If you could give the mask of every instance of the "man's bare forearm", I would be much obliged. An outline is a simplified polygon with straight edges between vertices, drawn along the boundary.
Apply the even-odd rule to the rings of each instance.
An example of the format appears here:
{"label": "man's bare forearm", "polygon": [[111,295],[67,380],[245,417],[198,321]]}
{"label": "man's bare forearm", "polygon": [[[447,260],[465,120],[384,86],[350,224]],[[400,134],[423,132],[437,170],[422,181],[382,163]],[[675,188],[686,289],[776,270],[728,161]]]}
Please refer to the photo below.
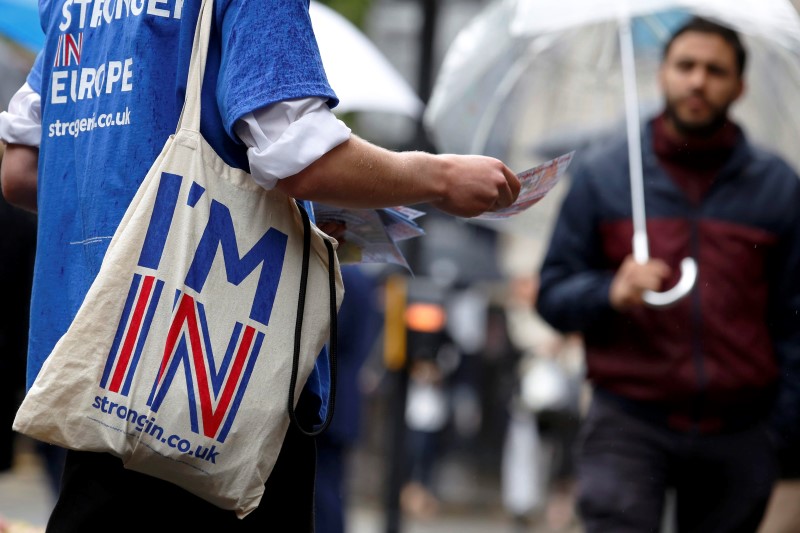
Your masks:
{"label": "man's bare forearm", "polygon": [[35,213],[37,209],[37,194],[38,148],[26,145],[10,144],[5,148],[0,169],[0,180],[3,195],[10,204]]}
{"label": "man's bare forearm", "polygon": [[519,192],[519,183],[513,172],[497,159],[482,156],[436,155],[423,152],[391,152],[352,135],[349,140],[333,149],[298,174],[279,181],[277,187],[287,194],[296,198],[352,208],[372,208],[429,203],[449,214],[468,217],[475,216],[489,210],[505,207],[513,203]]}

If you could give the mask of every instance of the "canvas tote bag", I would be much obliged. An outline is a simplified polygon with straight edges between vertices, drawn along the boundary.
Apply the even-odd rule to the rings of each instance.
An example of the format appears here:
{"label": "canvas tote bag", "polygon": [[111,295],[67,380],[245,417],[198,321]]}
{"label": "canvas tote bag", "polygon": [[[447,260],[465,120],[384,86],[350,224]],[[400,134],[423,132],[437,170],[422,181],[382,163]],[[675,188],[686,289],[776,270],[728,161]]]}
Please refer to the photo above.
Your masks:
{"label": "canvas tote bag", "polygon": [[297,422],[292,409],[330,333],[332,380],[327,422],[332,414],[335,389],[335,318],[343,293],[338,261],[329,238],[309,222],[307,215],[291,197],[259,187],[246,172],[227,166],[200,135],[200,97],[212,16],[213,0],[204,0],[195,36],[184,108],[175,134],[170,137],[137,192],[113,238],[98,275],[67,332],[56,345],[17,412],[13,429],[33,438],[72,449],[111,453],[122,458],[125,467],[167,480],[243,518],[258,506],[291,420]]}

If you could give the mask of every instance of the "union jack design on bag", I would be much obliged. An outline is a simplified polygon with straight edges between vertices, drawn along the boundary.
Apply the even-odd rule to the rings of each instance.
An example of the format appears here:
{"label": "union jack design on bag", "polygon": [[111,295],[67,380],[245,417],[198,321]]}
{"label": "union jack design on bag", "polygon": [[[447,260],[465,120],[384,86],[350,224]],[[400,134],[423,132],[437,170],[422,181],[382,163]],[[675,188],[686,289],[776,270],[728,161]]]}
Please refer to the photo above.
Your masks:
{"label": "union jack design on bag", "polygon": [[[229,209],[217,201],[212,201],[209,219],[186,277],[185,285],[197,292],[197,298],[179,290],[175,294],[172,320],[164,346],[163,358],[157,375],[152,377],[153,386],[146,405],[156,413],[182,365],[185,377],[191,430],[222,443],[229,433],[262,346],[274,302],[286,247],[287,236],[272,227],[241,259]],[[106,390],[128,396],[165,282],[152,275],[158,269],[178,201],[183,177],[176,174],[162,173],[152,215],[138,263],[141,273],[134,274],[121,319],[99,385]],[[219,248],[221,248],[228,283],[238,285],[260,266],[260,274],[250,313],[253,324],[235,323],[223,358],[217,368],[212,341],[203,304],[199,299]],[[201,185],[192,182],[186,203],[192,209],[206,191]]]}

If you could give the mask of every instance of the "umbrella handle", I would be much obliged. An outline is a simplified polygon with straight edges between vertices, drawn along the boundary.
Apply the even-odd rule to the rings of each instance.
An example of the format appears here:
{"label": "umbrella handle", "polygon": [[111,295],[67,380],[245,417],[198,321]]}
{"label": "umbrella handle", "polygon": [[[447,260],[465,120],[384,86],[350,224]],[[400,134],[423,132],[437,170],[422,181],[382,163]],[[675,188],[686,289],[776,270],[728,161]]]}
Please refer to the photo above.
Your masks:
{"label": "umbrella handle", "polygon": [[[644,186],[638,94],[636,83],[635,60],[630,17],[622,15],[619,21],[619,33],[621,60],[626,110],[626,126],[627,132],[632,204],[632,220],[634,229],[633,244],[634,259],[642,265],[649,260],[649,249],[646,225]],[[681,278],[675,286],[665,292],[645,291],[642,298],[648,306],[655,308],[664,308],[672,305],[689,293],[694,286],[697,276],[697,264],[693,258],[687,257],[681,261]]]}
{"label": "umbrella handle", "polygon": [[[643,295],[644,302],[649,306],[655,308],[665,308],[671,306],[684,297],[691,291],[696,282],[698,271],[697,262],[691,257],[686,257],[680,262],[681,276],[678,282],[670,289],[663,292],[649,291],[645,291]],[[633,253],[635,261],[640,264],[646,264],[649,260],[649,256],[646,233],[639,231],[635,231],[633,239]]]}
{"label": "umbrella handle", "polygon": [[681,273],[681,277],[677,283],[670,289],[664,292],[646,291],[643,295],[643,300],[648,306],[656,308],[663,308],[671,306],[684,297],[691,291],[695,284],[697,277],[698,270],[696,261],[690,257],[685,257],[680,264]]}

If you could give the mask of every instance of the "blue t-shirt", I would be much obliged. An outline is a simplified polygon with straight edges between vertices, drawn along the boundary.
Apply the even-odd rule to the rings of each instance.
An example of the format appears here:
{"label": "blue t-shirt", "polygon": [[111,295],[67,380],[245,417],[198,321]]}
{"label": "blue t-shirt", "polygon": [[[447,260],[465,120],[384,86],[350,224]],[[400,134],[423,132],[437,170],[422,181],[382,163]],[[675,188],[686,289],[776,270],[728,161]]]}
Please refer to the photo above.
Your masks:
{"label": "blue t-shirt", "polygon": [[[42,126],[38,186],[38,243],[32,300],[27,384],[29,388],[49,353],[69,326],[100,267],[104,253],[131,199],[169,136],[175,131],[183,103],[194,32],[201,2],[197,0],[40,0],[40,15],[47,40],[27,81],[42,97]],[[231,166],[249,170],[245,147],[233,136],[233,124],[244,114],[284,99],[315,96],[325,98],[332,107],[338,102],[327,81],[308,14],[309,0],[216,0],[202,99],[201,132],[220,156]],[[328,388],[327,360],[321,356],[306,388],[325,401]]]}

